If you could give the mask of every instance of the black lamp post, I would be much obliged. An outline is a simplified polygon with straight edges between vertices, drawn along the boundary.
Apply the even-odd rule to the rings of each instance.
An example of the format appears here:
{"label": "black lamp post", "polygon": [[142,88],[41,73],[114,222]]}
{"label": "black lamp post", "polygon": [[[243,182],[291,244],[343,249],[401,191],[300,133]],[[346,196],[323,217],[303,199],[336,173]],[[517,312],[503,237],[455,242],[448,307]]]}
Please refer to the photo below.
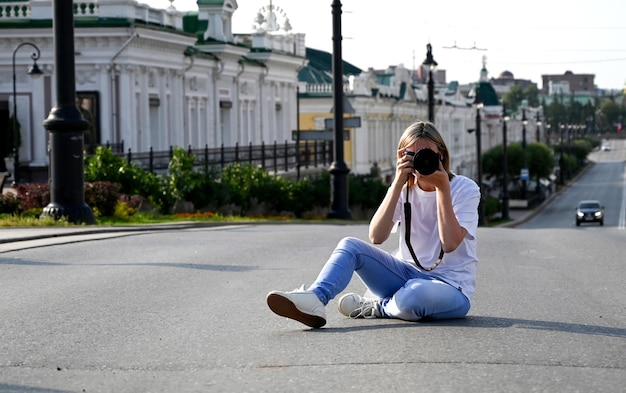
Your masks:
{"label": "black lamp post", "polygon": [[502,181],[502,220],[509,220],[509,205],[508,182],[508,153],[507,130],[507,122],[509,119],[506,114],[506,107],[503,102],[502,117],[503,124],[502,131],[502,139],[503,157],[502,168],[503,172]]}
{"label": "black lamp post", "polygon": [[[525,109],[522,109],[522,127],[523,125],[522,131],[523,133],[522,138],[523,160],[524,167],[523,170],[527,171],[527,158],[526,149],[527,145],[526,128],[528,121],[525,114]],[[525,200],[527,199],[527,178],[526,180],[527,173],[524,173],[522,180],[522,199]]]}
{"label": "black lamp post", "polygon": [[476,150],[477,158],[476,156],[477,166],[477,181],[480,191],[480,199],[478,209],[478,226],[485,226],[484,215],[484,211],[482,189],[482,162],[481,153],[482,149],[481,144],[481,119],[480,110],[483,106],[483,102],[478,93],[477,93],[475,101],[476,105]]}
{"label": "black lamp post", "polygon": [[564,155],[563,134],[565,126],[563,124],[559,124],[560,149],[559,162],[559,181],[560,185],[564,185],[564,167],[563,169],[564,161]]}
{"label": "black lamp post", "polygon": [[427,45],[427,53],[426,58],[422,64],[423,65],[428,67],[428,80],[427,84],[428,92],[428,118],[429,122],[434,123],[434,85],[433,72],[438,64],[433,57],[432,50],[432,46],[429,42]]}
{"label": "black lamp post", "polygon": [[56,102],[44,124],[49,133],[50,165],[49,174],[50,180],[50,202],[43,210],[42,217],[48,216],[58,219],[66,216],[69,222],[91,224],[96,222],[95,217],[90,207],[84,201],[84,164],[83,160],[84,134],[88,127],[88,123],[83,117],[76,105],[74,49],[74,36],[73,1],[54,0],[53,13],[53,35],[55,55]]}
{"label": "black lamp post", "polygon": [[542,122],[540,118],[539,112],[537,112],[536,117],[536,142],[540,142],[541,140],[541,128]]}
{"label": "black lamp post", "polygon": [[17,124],[17,103],[16,80],[16,54],[21,47],[26,46],[30,46],[37,51],[31,54],[31,58],[33,59],[33,65],[28,69],[27,73],[33,77],[37,77],[43,74],[37,65],[37,61],[40,57],[40,50],[35,44],[28,42],[24,42],[15,47],[12,60],[13,72],[12,76],[13,78],[13,117],[12,121],[13,131],[13,147],[14,161],[13,186],[17,185],[20,180],[19,149],[20,135]]}
{"label": "black lamp post", "polygon": [[340,0],[334,0],[332,4],[333,26],[333,93],[334,109],[333,113],[334,117],[334,147],[335,149],[334,160],[331,164],[329,171],[332,177],[332,194],[331,209],[327,215],[328,218],[351,219],[351,213],[348,207],[348,177],[349,169],[344,161],[343,117],[344,112],[343,103],[343,76],[342,57],[341,10],[342,5]]}

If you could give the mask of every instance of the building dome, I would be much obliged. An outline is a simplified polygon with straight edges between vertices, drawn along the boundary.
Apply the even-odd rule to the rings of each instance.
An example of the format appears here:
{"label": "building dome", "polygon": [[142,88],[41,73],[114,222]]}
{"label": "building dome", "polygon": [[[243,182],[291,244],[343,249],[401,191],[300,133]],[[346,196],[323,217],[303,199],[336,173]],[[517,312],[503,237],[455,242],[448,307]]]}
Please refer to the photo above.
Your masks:
{"label": "building dome", "polygon": [[514,77],[513,73],[507,70],[505,70],[499,75],[499,79],[506,79],[513,80],[514,78]]}

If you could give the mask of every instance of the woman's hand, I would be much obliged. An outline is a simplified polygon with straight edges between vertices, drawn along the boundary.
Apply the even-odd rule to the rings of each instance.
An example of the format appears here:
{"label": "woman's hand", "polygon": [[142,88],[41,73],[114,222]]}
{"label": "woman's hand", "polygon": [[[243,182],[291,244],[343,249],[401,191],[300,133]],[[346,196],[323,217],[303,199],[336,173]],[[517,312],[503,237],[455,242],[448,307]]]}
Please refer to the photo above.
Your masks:
{"label": "woman's hand", "polygon": [[448,174],[445,170],[441,161],[437,170],[429,175],[422,175],[417,172],[414,172],[417,180],[420,185],[423,189],[433,187],[439,190],[449,190],[450,184]]}
{"label": "woman's hand", "polygon": [[412,162],[413,156],[407,155],[406,152],[410,150],[407,149],[400,149],[397,151],[396,172],[393,183],[396,183],[403,186],[406,182],[409,176],[415,173]]}

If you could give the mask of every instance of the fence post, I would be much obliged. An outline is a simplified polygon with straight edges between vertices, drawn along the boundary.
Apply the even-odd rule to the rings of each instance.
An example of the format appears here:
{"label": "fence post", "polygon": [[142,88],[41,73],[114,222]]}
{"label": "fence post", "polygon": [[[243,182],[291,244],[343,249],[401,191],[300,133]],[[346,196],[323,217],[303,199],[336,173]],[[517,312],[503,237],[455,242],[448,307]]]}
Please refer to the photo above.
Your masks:
{"label": "fence post", "polygon": [[154,156],[153,152],[153,148],[154,147],[150,146],[149,151],[149,171],[150,173],[154,173],[153,160],[153,156]]}
{"label": "fence post", "polygon": [[237,141],[235,144],[235,163],[239,163],[239,144]]}
{"label": "fence post", "polygon": [[220,163],[221,169],[223,169],[225,165],[225,158],[224,145],[222,142],[220,149]]}
{"label": "fence post", "polygon": [[173,157],[173,147],[174,146],[170,145],[169,150],[169,159],[171,160]]}
{"label": "fence post", "polygon": [[288,142],[289,141],[285,140],[284,145],[284,168],[285,172],[288,172]]}
{"label": "fence post", "polygon": [[305,156],[305,169],[307,169],[309,168],[310,158],[309,145],[309,141],[307,140],[305,140],[305,148],[304,152]]}
{"label": "fence post", "polygon": [[209,152],[208,144],[205,144],[204,155],[204,162],[205,174],[208,174],[208,165],[209,155],[208,150]]}
{"label": "fence post", "polygon": [[273,165],[274,171],[276,174],[277,170],[277,143],[275,139],[273,147]]}
{"label": "fence post", "polygon": [[248,150],[249,156],[249,163],[252,164],[252,153],[253,151],[252,146],[253,148],[252,143],[253,142],[249,142],[249,146]]}
{"label": "fence post", "polygon": [[190,144],[189,143],[188,148],[187,152],[189,156],[190,155],[192,154],[192,149]]}
{"label": "fence post", "polygon": [[130,165],[132,161],[132,156],[131,149],[130,147],[128,150],[127,159],[127,161]]}
{"label": "fence post", "polygon": [[265,146],[264,141],[262,141],[261,146],[261,153],[262,169],[265,170],[266,168],[265,161],[266,157],[265,150]]}
{"label": "fence post", "polygon": [[317,168],[318,166],[318,148],[319,144],[316,140],[314,143],[314,167]]}

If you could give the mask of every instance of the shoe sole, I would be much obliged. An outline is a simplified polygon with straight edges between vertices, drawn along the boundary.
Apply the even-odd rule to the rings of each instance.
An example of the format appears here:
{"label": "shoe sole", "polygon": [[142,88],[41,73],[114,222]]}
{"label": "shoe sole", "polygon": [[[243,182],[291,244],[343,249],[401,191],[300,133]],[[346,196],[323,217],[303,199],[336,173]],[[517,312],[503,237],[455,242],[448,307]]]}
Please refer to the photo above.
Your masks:
{"label": "shoe sole", "polygon": [[326,321],[324,318],[304,313],[297,308],[294,303],[287,298],[275,293],[269,293],[266,299],[269,307],[273,312],[281,316],[289,318],[300,322],[312,328],[319,328],[325,325]]}

